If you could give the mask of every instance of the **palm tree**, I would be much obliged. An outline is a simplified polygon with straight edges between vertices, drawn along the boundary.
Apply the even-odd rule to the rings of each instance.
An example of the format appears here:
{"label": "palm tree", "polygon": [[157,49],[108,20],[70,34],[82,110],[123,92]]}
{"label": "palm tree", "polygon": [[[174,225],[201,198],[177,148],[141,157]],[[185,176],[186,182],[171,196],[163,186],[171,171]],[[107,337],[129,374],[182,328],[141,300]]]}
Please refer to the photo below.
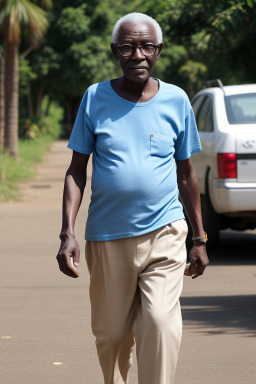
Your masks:
{"label": "palm tree", "polygon": [[31,48],[35,48],[43,41],[43,37],[48,27],[48,23],[45,11],[34,3],[40,3],[43,5],[49,5],[49,0],[40,1],[20,0],[1,0],[0,7],[0,24],[3,33],[4,51],[4,65],[5,73],[4,80],[5,102],[5,124],[4,149],[17,159],[19,157],[18,148],[18,123],[19,75],[19,50],[22,34],[28,41]]}

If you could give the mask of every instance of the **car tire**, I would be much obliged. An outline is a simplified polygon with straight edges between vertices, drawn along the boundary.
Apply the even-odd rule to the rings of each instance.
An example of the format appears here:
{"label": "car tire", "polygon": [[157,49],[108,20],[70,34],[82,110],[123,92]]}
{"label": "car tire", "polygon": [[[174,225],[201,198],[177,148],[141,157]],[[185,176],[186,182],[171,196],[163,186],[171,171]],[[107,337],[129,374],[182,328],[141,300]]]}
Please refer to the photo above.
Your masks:
{"label": "car tire", "polygon": [[208,195],[201,195],[201,202],[202,216],[204,228],[208,236],[207,247],[209,248],[213,248],[217,246],[218,244],[219,236],[220,224],[220,220],[219,215],[215,212],[214,208],[213,208]]}

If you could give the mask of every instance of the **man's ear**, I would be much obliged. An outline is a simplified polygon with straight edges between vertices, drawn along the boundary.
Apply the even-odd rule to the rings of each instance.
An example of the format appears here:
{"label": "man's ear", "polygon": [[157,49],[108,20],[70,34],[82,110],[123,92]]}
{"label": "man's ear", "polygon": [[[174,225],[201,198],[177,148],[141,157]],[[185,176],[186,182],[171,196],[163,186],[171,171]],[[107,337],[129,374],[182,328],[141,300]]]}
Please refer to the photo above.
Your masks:
{"label": "man's ear", "polygon": [[119,59],[117,53],[117,48],[115,44],[111,43],[111,49],[113,54],[118,61]]}
{"label": "man's ear", "polygon": [[163,48],[163,43],[160,43],[158,47],[157,55],[157,59],[159,59],[160,56]]}

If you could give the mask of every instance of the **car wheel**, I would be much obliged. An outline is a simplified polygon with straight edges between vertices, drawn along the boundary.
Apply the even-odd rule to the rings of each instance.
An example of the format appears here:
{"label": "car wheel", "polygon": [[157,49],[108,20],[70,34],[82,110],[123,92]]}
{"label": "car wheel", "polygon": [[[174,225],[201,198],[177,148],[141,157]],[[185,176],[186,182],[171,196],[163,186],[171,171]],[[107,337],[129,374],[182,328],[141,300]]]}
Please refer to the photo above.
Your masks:
{"label": "car wheel", "polygon": [[214,208],[213,208],[209,198],[208,195],[201,195],[201,201],[202,215],[204,228],[208,236],[208,238],[207,247],[212,248],[216,246],[217,246],[219,238],[220,222],[220,220],[219,215],[215,212]]}

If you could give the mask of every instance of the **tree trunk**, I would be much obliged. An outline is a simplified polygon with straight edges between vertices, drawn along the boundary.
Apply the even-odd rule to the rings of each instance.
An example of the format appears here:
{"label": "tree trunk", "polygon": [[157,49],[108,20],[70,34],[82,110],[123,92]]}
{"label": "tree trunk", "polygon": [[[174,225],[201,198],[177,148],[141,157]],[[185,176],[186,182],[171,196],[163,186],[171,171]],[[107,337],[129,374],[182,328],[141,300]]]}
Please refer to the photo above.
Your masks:
{"label": "tree trunk", "polygon": [[49,116],[50,107],[51,107],[52,100],[49,96],[48,99],[47,105],[45,111],[45,115],[48,116]]}
{"label": "tree trunk", "polygon": [[38,118],[40,118],[41,114],[42,99],[43,99],[45,89],[46,85],[45,83],[42,83],[37,94],[36,107],[35,116]]}
{"label": "tree trunk", "polygon": [[64,121],[63,123],[64,133],[66,137],[69,137],[71,133],[77,114],[81,100],[81,96],[75,96],[73,97],[72,97],[63,105],[64,109]]}
{"label": "tree trunk", "polygon": [[28,116],[29,118],[33,118],[34,115],[33,110],[33,104],[31,92],[31,88],[30,85],[28,85],[27,90],[27,94],[28,110]]}
{"label": "tree trunk", "polygon": [[12,44],[5,41],[4,49],[5,61],[5,124],[4,147],[5,150],[10,153],[10,155],[17,159],[19,158],[18,145],[18,133],[19,103],[18,105],[19,97],[19,44]]}
{"label": "tree trunk", "polygon": [[64,132],[65,137],[69,137],[72,130],[72,113],[70,104],[67,100],[64,105],[64,120],[63,124]]}
{"label": "tree trunk", "polygon": [[4,102],[4,58],[3,53],[0,53],[0,149],[1,151],[4,147],[4,130],[5,126],[4,107],[5,103]]}

